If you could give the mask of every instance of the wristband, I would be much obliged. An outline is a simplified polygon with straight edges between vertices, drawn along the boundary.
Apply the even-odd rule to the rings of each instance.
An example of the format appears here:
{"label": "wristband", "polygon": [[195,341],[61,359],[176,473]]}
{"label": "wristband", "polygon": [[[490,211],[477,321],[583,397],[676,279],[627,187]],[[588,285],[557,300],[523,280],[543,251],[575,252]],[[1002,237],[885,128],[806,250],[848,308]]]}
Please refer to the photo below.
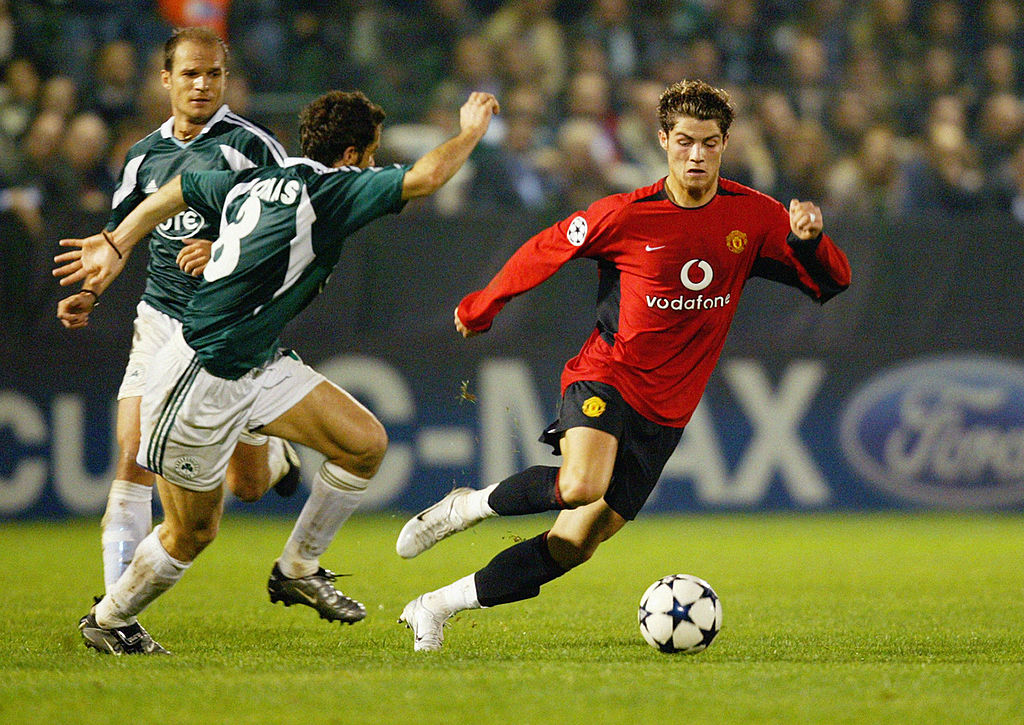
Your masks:
{"label": "wristband", "polygon": [[88,294],[93,296],[94,301],[93,306],[94,310],[99,304],[98,300],[99,296],[95,291],[88,289],[83,288],[78,292]]}
{"label": "wristband", "polygon": [[113,242],[111,234],[106,229],[102,229],[101,233],[106,242],[112,247],[117,255],[118,259],[123,259],[123,255]]}

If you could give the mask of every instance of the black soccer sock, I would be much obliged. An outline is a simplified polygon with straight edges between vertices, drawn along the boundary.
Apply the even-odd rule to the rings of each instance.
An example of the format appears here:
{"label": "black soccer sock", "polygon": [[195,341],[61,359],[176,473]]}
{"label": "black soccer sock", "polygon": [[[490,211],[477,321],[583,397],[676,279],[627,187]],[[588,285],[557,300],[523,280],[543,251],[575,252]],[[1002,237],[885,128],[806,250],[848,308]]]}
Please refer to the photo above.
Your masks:
{"label": "black soccer sock", "polygon": [[560,510],[566,508],[559,494],[557,485],[559,468],[550,466],[534,466],[509,477],[499,483],[489,495],[488,504],[496,513],[502,516],[534,514],[554,510]]}
{"label": "black soccer sock", "polygon": [[475,574],[477,597],[481,606],[489,607],[535,597],[539,594],[542,585],[564,574],[567,570],[560,566],[550,554],[546,541],[548,531],[533,538],[516,544],[500,552],[482,569]]}

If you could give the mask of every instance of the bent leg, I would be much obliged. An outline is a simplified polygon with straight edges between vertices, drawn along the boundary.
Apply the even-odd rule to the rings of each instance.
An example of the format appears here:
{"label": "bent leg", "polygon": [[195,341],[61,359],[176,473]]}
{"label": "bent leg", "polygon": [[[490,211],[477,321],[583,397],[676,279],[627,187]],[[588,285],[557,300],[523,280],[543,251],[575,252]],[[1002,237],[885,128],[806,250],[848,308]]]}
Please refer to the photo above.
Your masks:
{"label": "bent leg", "polygon": [[270,488],[272,477],[268,459],[268,442],[261,445],[254,445],[239,440],[229,461],[224,484],[239,500],[246,502],[256,502]]}
{"label": "bent leg", "polygon": [[184,562],[191,562],[213,541],[218,532],[223,509],[223,487],[219,486],[211,491],[192,491],[175,485],[158,477],[158,486],[165,519],[160,527],[160,542],[169,555]]}
{"label": "bent leg", "polygon": [[628,521],[609,507],[603,499],[577,509],[562,511],[547,536],[547,544],[552,558],[567,570],[576,567],[591,558],[599,545],[619,531]]}
{"label": "bent leg", "polygon": [[280,437],[308,446],[328,457],[313,478],[312,489],[286,545],[277,565],[286,578],[299,578],[316,574],[320,568],[319,558],[332,542],[337,532],[362,500],[370,478],[377,472],[387,448],[387,436],[383,427],[373,414],[345,391],[327,380],[319,384],[297,404],[272,422],[262,427],[261,432]]}
{"label": "bent leg", "polygon": [[608,489],[615,464],[619,440],[607,432],[585,427],[574,427],[565,431],[560,443],[563,460],[559,470],[558,489],[566,508],[576,508],[599,501]]}
{"label": "bent leg", "polygon": [[608,489],[618,450],[618,441],[613,435],[592,428],[574,427],[565,431],[560,443],[563,460],[560,467],[533,466],[473,495],[486,497],[486,513],[492,512],[502,516],[531,514],[582,506],[600,499]]}
{"label": "bent leg", "polygon": [[451,535],[463,531],[488,517],[496,515],[507,516],[533,514],[553,510],[573,509],[600,499],[609,488],[618,450],[618,440],[609,433],[586,427],[575,427],[564,431],[560,443],[563,459],[561,467],[533,466],[484,489],[457,488],[438,502],[407,521],[400,532],[396,544],[396,551],[404,558],[413,558]]}
{"label": "bent leg", "polygon": [[209,492],[189,491],[158,478],[162,504],[165,512],[165,522],[154,529],[139,545],[135,556],[127,569],[97,606],[95,612],[97,623],[103,627],[118,627],[133,624],[137,615],[181,578],[194,559],[216,535],[222,509],[223,495],[221,487]]}
{"label": "bent leg", "polygon": [[370,411],[346,391],[327,380],[319,384],[297,404],[280,416],[261,428],[260,432],[304,445],[318,451],[327,457],[328,461],[361,478],[369,479],[377,472],[387,448],[387,434],[382,425]]}
{"label": "bent leg", "polygon": [[512,546],[499,553],[481,570],[434,591],[422,595],[405,606],[399,621],[406,623],[414,631],[414,650],[440,650],[444,637],[443,629],[449,617],[460,611],[509,603],[538,596],[542,586],[589,559],[599,544],[612,536],[627,522],[601,500],[580,508],[563,511],[550,531]]}

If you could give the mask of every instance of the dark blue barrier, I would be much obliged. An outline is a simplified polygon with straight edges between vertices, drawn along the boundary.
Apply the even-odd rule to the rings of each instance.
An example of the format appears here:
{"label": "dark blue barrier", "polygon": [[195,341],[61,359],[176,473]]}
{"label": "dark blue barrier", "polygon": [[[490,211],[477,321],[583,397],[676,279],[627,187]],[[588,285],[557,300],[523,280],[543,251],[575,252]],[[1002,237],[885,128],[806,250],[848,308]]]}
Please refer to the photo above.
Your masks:
{"label": "dark blue barrier", "polygon": [[[794,290],[754,280],[747,287],[721,364],[648,506],[652,510],[816,510],[906,507],[1019,508],[1024,504],[1024,366],[1017,359],[1024,341],[1018,308],[1024,281],[1021,256],[1012,252],[1022,231],[1009,217],[985,217],[952,224],[922,219],[891,227],[849,222],[830,224],[830,231],[851,257],[855,282],[849,291],[820,308]],[[451,313],[462,294],[485,284],[512,250],[542,223],[487,215],[440,219],[416,208],[356,235],[323,295],[288,329],[283,341],[374,410],[389,430],[391,449],[364,506],[416,510],[455,485],[483,486],[527,465],[557,462],[535,439],[557,408],[559,371],[587,335],[593,322],[594,266],[575,261],[538,290],[510,303],[490,333],[467,341],[455,335]],[[38,308],[26,323],[3,328],[4,361],[0,369],[0,518],[95,515],[102,510],[112,471],[114,398],[125,360],[145,260],[134,259],[129,273],[108,292],[89,329],[64,332],[52,317],[61,290],[51,281],[39,282]],[[265,511],[295,510],[302,502],[269,496],[258,504],[229,503],[231,507]],[[307,478],[318,463],[305,455]]]}

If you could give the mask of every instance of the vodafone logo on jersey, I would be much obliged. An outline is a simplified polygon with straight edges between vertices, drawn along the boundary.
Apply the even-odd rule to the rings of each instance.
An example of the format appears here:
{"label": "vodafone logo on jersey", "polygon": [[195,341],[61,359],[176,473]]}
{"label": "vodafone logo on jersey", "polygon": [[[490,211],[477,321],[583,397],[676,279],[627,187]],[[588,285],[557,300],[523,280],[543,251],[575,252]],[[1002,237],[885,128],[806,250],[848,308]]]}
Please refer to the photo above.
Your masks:
{"label": "vodafone logo on jersey", "polygon": [[[685,288],[692,291],[700,291],[708,287],[712,282],[714,275],[713,270],[709,263],[703,260],[697,259],[693,259],[684,264],[680,273],[680,280]],[[696,267],[696,272],[691,271]]]}
{"label": "vodafone logo on jersey", "polygon": [[[713,296],[700,294],[695,296],[683,294],[673,298],[655,295],[645,295],[647,306],[652,309],[680,311],[700,311],[721,308],[729,304],[731,300],[731,294]],[[711,285],[714,278],[714,271],[712,267],[707,261],[700,259],[693,259],[686,262],[680,270],[679,279],[685,289],[691,292],[701,292]]]}

